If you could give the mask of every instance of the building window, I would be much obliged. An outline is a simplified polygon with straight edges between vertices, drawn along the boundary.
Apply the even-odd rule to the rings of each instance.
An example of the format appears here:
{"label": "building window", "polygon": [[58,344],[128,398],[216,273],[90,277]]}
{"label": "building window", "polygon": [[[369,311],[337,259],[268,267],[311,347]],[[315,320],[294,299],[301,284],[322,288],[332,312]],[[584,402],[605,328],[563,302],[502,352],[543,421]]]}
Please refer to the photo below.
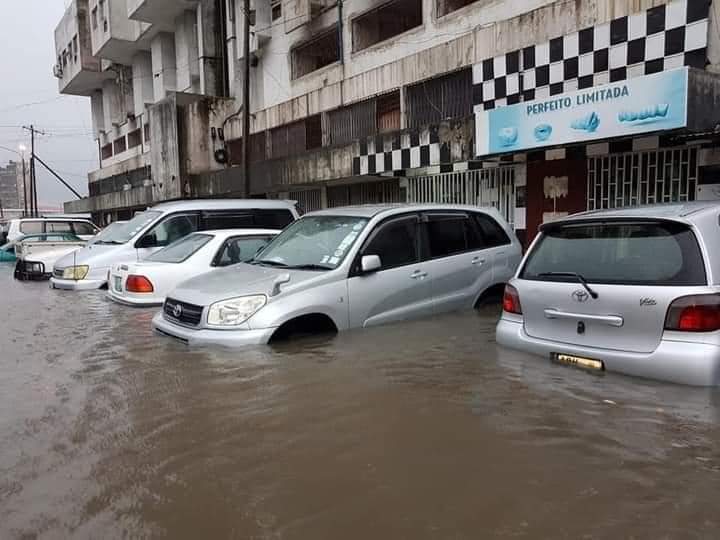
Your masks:
{"label": "building window", "polygon": [[438,17],[441,17],[471,4],[478,0],[437,0],[437,9]]}
{"label": "building window", "polygon": [[93,29],[97,29],[98,25],[98,10],[97,6],[92,9],[92,27]]}
{"label": "building window", "polygon": [[73,52],[75,61],[77,61],[78,51],[78,37],[76,34],[73,38]]}
{"label": "building window", "polygon": [[126,137],[121,137],[117,139],[116,139],[113,144],[113,150],[116,155],[125,151],[126,151],[127,147],[127,142],[125,138]]}
{"label": "building window", "polygon": [[400,102],[400,91],[398,90],[378,97],[376,101],[376,106],[377,128],[378,132],[388,132],[400,130],[401,105]]}
{"label": "building window", "polygon": [[146,123],[143,128],[144,134],[144,140],[145,144],[149,144],[150,142],[150,127],[149,123]]}
{"label": "building window", "polygon": [[311,150],[322,146],[322,134],[321,119],[320,115],[314,115],[299,121],[284,125],[270,130],[271,150],[271,158],[278,158],[287,157],[300,154],[307,150]]}
{"label": "building window", "polygon": [[450,74],[425,81],[406,87],[406,98],[407,127],[413,128],[435,123],[452,118],[462,118],[471,115],[473,110],[472,95],[472,70],[468,68]]}
{"label": "building window", "polygon": [[271,15],[272,21],[276,21],[282,17],[282,4],[281,0],[271,0]]}
{"label": "building window", "polygon": [[372,10],[354,19],[352,23],[352,32],[353,52],[360,51],[373,45],[403,33],[411,29],[422,25],[422,0],[395,0]]}
{"label": "building window", "polygon": [[113,155],[113,147],[112,143],[108,143],[101,148],[101,156],[103,160],[111,158]]}
{"label": "building window", "polygon": [[337,28],[334,27],[317,38],[296,47],[291,50],[292,67],[292,78],[295,79],[338,61],[339,59],[338,34]]}
{"label": "building window", "polygon": [[128,132],[127,140],[127,144],[128,148],[133,148],[141,145],[142,143],[141,129],[139,128],[129,133]]}

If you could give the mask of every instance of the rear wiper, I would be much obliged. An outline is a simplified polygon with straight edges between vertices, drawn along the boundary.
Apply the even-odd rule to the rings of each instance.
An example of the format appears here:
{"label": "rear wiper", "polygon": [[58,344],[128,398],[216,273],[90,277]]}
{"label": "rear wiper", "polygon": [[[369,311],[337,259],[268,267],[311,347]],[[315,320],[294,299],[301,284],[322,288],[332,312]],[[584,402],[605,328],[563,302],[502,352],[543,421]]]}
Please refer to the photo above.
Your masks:
{"label": "rear wiper", "polygon": [[288,266],[288,268],[300,270],[324,270],[324,271],[333,269],[333,267],[325,265],[317,264],[303,264],[299,265]]}
{"label": "rear wiper", "polygon": [[590,295],[594,299],[598,298],[598,293],[591,289],[589,285],[585,279],[581,274],[573,272],[544,272],[539,274],[538,273],[538,277],[572,277],[576,279],[585,289]]}

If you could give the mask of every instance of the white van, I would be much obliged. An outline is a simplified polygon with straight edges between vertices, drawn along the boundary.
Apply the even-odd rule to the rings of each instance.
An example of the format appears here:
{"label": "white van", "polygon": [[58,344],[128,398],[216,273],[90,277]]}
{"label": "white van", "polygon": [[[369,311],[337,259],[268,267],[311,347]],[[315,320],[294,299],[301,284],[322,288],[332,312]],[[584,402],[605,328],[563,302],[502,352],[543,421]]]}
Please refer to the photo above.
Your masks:
{"label": "white van", "polygon": [[282,229],[299,217],[294,202],[275,200],[231,199],[189,200],[158,204],[136,215],[124,225],[117,228],[98,241],[68,255],[57,261],[53,269],[53,275],[50,281],[53,288],[72,290],[98,289],[106,286],[109,270],[114,264],[139,261],[161,248],[193,232],[205,230],[232,229]]}
{"label": "white van", "polygon": [[101,230],[88,219],[82,218],[75,218],[67,216],[58,216],[56,217],[46,217],[14,219],[9,221],[7,227],[7,242],[12,242],[17,240],[23,236],[33,234],[62,233],[73,234],[85,241],[90,240]]}

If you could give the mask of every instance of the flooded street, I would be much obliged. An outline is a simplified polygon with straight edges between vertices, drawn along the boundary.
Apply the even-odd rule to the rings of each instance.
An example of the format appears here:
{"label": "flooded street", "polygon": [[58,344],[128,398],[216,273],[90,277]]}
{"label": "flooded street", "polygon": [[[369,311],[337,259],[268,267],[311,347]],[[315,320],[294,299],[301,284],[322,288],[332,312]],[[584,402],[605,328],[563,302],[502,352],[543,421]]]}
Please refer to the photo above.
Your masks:
{"label": "flooded street", "polygon": [[196,349],[153,335],[149,323],[154,312],[113,305],[102,291],[75,294],[48,290],[47,283],[14,283],[10,267],[0,267],[3,329],[0,340],[0,538],[236,538],[240,539],[499,538],[716,538],[720,535],[717,496],[720,491],[720,395],[717,390],[680,387],[614,375],[597,376],[495,348],[493,341],[498,308],[250,350]]}

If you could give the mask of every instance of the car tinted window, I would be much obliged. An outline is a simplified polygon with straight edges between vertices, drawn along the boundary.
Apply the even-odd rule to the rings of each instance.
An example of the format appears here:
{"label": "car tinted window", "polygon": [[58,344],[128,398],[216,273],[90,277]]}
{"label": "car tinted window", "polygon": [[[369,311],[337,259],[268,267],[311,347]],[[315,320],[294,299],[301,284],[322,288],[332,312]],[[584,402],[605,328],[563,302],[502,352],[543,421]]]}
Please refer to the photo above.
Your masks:
{"label": "car tinted window", "polygon": [[38,234],[43,232],[43,223],[39,221],[23,221],[20,225],[20,232],[24,234]]}
{"label": "car tinted window", "polygon": [[254,216],[249,213],[215,213],[211,214],[207,214],[203,216],[203,230],[212,230],[252,228],[255,227]]}
{"label": "car tinted window", "polygon": [[155,262],[176,263],[184,262],[204,246],[212,239],[212,235],[202,234],[191,234],[176,241],[146,258],[147,261]]}
{"label": "car tinted window", "polygon": [[467,230],[469,223],[467,217],[460,215],[453,216],[432,216],[426,224],[427,228],[430,253],[430,258],[435,258],[449,256],[458,253],[462,253],[468,249],[467,234]]}
{"label": "car tinted window", "polygon": [[53,232],[57,233],[62,232],[72,232],[72,227],[70,222],[46,222],[46,227],[45,232]]}
{"label": "car tinted window", "polygon": [[94,235],[96,231],[92,225],[88,223],[82,222],[73,222],[73,226],[75,234],[80,235]]}
{"label": "car tinted window", "polygon": [[267,245],[271,237],[235,237],[227,240],[220,249],[213,263],[214,266],[226,266],[252,260],[261,248]]}
{"label": "car tinted window", "polygon": [[491,217],[483,214],[475,214],[474,217],[481,234],[484,246],[488,248],[503,245],[510,244],[511,240],[501,226]]}
{"label": "car tinted window", "polygon": [[150,236],[149,240],[143,242],[143,247],[167,246],[177,240],[180,239],[197,230],[197,216],[193,215],[174,215],[167,218],[151,229],[145,236]]}
{"label": "car tinted window", "polygon": [[294,215],[288,210],[279,209],[275,210],[254,210],[256,228],[275,229],[281,230],[294,221]]}
{"label": "car tinted window", "polygon": [[382,269],[386,269],[414,263],[418,261],[417,233],[418,221],[416,217],[410,217],[392,221],[381,225],[363,251],[363,255],[378,255],[381,261]]}
{"label": "car tinted window", "polygon": [[526,279],[548,279],[564,281],[573,279],[542,276],[547,273],[570,272],[579,273],[589,282],[597,283],[651,285],[703,285],[707,283],[702,256],[694,234],[686,225],[670,222],[645,222],[641,223],[596,223],[558,226],[545,230],[539,242],[529,255],[520,277]]}

